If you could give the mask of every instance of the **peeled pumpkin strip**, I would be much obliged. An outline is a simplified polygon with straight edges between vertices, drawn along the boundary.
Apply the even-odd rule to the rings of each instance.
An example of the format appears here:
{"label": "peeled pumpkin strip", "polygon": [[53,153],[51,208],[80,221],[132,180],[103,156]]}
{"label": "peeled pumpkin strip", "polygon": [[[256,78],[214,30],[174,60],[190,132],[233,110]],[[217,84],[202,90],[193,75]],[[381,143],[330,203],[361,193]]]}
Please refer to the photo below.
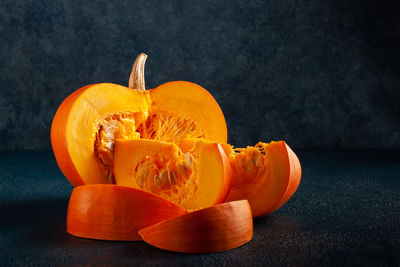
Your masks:
{"label": "peeled pumpkin strip", "polygon": [[69,203],[67,218],[67,232],[75,236],[87,238],[106,240],[133,241],[142,240],[138,233],[140,229],[154,224],[164,220],[185,214],[185,210],[171,202],[151,193],[129,187],[97,184],[98,185],[87,185],[76,187],[72,192]]}
{"label": "peeled pumpkin strip", "polygon": [[115,143],[114,162],[114,172],[117,185],[129,186],[151,192],[161,196],[177,204],[190,211],[196,210],[218,204],[224,201],[227,195],[229,189],[231,176],[230,166],[227,158],[221,146],[216,143],[199,140],[191,151],[183,152],[176,144],[160,141],[140,139],[117,139]]}
{"label": "peeled pumpkin strip", "polygon": [[187,214],[152,225],[139,231],[140,235],[146,243],[161,249],[177,252],[188,253],[205,253],[225,251],[238,247],[247,243],[252,239],[253,231],[253,226],[251,210],[247,200],[240,200],[221,204]]}
{"label": "peeled pumpkin strip", "polygon": [[253,147],[234,149],[231,145],[222,144],[225,151],[228,156],[232,170],[232,184],[226,201],[232,201],[242,199],[248,199],[254,217],[256,217],[271,213],[279,208],[288,201],[298,188],[301,178],[301,168],[299,160],[290,147],[283,141],[268,143],[259,143]]}

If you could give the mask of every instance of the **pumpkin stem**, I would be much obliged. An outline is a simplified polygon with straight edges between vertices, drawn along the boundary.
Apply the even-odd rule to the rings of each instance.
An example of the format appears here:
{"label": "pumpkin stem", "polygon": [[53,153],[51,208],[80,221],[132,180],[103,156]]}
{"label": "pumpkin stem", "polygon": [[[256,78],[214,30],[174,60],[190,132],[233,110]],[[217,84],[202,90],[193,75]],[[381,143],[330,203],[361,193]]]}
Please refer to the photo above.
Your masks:
{"label": "pumpkin stem", "polygon": [[145,91],[145,81],[144,72],[145,62],[147,58],[147,55],[143,53],[140,53],[137,57],[133,65],[129,80],[129,88],[134,89],[141,91]]}

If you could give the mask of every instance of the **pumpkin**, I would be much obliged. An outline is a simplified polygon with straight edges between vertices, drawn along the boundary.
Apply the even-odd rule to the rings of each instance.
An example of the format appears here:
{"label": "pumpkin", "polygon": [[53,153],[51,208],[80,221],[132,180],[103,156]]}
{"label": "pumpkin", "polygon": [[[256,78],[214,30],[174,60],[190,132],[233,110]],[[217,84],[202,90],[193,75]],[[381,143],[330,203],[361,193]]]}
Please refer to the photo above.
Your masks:
{"label": "pumpkin", "polygon": [[240,200],[221,204],[187,214],[163,221],[138,231],[143,240],[153,246],[170,251],[188,253],[207,253],[224,251],[238,247],[248,242],[252,239],[253,231],[253,224],[251,210],[247,200]]}
{"label": "pumpkin", "polygon": [[78,237],[107,240],[133,241],[142,240],[138,233],[140,229],[171,218],[185,214],[185,210],[171,202],[151,193],[129,187],[104,184],[98,184],[94,185],[77,186],[72,192],[68,206],[67,221],[67,232]]}
{"label": "pumpkin", "polygon": [[140,53],[133,66],[128,87],[108,83],[89,85],[79,89],[66,98],[57,111],[52,123],[51,134],[52,147],[59,167],[72,185],[77,186],[73,191],[70,198],[67,217],[67,232],[78,237],[111,240],[142,240],[156,247],[171,251],[187,253],[203,253],[223,251],[243,245],[251,240],[253,233],[253,218],[271,213],[281,207],[297,190],[301,177],[301,167],[298,158],[285,142],[258,143],[253,147],[235,148],[227,143],[227,130],[223,113],[214,98],[203,88],[193,83],[181,81],[169,82],[145,91],[144,70],[146,55]]}
{"label": "pumpkin", "polygon": [[260,142],[253,147],[241,148],[234,149],[231,145],[223,144],[222,145],[228,157],[232,170],[232,177],[230,190],[228,195],[226,201],[232,201],[242,199],[246,199],[249,201],[253,216],[256,217],[271,213],[279,208],[288,201],[298,188],[301,178],[301,168],[299,160],[296,155],[288,145],[283,141],[267,143]]}
{"label": "pumpkin", "polygon": [[174,143],[179,143],[182,139],[190,137],[205,138],[221,143],[227,143],[227,129],[223,113],[214,98],[202,87],[193,83],[184,81],[174,81],[165,83],[153,89],[145,90],[144,71],[144,66],[147,56],[141,53],[134,63],[129,81],[129,87],[108,83],[104,83],[84,86],[67,97],[60,106],[56,113],[52,123],[51,132],[51,143],[58,164],[65,177],[75,186],[87,184],[110,183],[115,183],[113,170],[115,139],[149,139]]}
{"label": "pumpkin", "polygon": [[147,139],[117,139],[115,143],[114,162],[114,172],[117,185],[130,186],[154,193],[163,197],[179,205],[188,210],[196,210],[220,203],[224,201],[226,197],[230,186],[231,172],[229,162],[220,144],[203,139],[198,139],[190,150],[183,150],[173,143],[158,141]]}

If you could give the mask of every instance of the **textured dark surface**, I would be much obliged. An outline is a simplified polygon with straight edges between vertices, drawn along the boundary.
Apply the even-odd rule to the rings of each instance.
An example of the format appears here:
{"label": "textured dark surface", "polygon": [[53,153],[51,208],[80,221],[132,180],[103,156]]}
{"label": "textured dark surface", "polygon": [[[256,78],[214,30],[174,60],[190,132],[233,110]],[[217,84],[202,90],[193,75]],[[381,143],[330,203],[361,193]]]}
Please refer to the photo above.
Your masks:
{"label": "textured dark surface", "polygon": [[227,252],[202,255],[190,255],[166,252],[152,247],[142,242],[109,242],[77,238],[66,233],[66,215],[68,200],[72,187],[59,171],[51,152],[0,152],[0,266],[16,266],[27,265],[37,266],[58,265],[69,266],[92,265],[111,266],[115,265],[132,266],[137,264],[188,265],[199,264],[217,266],[257,265],[270,266],[400,266],[400,151],[367,150],[349,151],[321,151],[299,150],[298,154],[303,168],[303,177],[299,188],[292,199],[277,212],[254,221],[254,237],[250,243],[241,247]]}
{"label": "textured dark surface", "polygon": [[230,131],[230,142],[238,146],[253,144],[260,140],[285,140],[294,147],[372,147],[400,148],[400,77],[400,2],[387,0],[323,1],[292,0],[256,1],[221,0],[213,1],[136,1],[8,0],[1,0],[0,9],[0,149],[50,149],[49,132],[52,118],[60,102],[73,91],[87,84],[106,82],[126,84],[134,58],[140,51],[149,54],[147,66],[147,84],[149,89],[169,80],[188,80],[202,85],[214,95],[224,111]]}

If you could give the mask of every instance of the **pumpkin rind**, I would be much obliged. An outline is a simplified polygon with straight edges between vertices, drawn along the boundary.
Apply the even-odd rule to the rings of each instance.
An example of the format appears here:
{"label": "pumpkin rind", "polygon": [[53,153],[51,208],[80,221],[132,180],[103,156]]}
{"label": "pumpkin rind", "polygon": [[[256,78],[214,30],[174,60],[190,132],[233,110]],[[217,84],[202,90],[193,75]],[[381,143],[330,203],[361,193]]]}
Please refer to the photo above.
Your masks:
{"label": "pumpkin rind", "polygon": [[164,220],[185,214],[185,210],[169,201],[158,196],[144,191],[128,187],[113,185],[87,185],[76,187],[73,191],[70,198],[67,217],[67,232],[78,237],[106,240],[133,241],[142,240],[137,232],[144,227],[149,226]]}
{"label": "pumpkin rind", "polygon": [[200,210],[164,221],[140,230],[139,233],[145,242],[161,249],[177,252],[190,253],[205,253],[225,251],[238,247],[247,243],[252,239],[253,231],[253,224],[251,210],[247,200],[228,202]]}

